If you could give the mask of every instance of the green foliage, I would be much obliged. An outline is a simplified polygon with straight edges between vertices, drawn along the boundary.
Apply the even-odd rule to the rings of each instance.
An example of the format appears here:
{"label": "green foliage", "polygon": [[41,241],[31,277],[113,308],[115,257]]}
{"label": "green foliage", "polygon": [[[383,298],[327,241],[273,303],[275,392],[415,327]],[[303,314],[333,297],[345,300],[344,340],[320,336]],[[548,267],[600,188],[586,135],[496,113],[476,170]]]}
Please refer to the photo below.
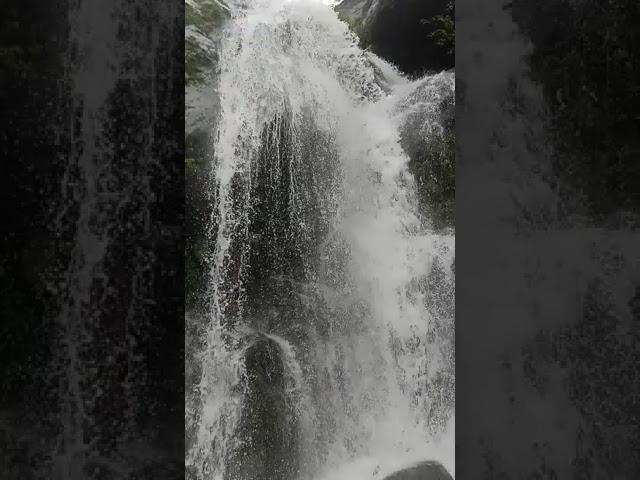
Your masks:
{"label": "green foliage", "polygon": [[455,30],[454,5],[451,0],[447,5],[446,10],[444,14],[435,16],[430,19],[423,19],[421,23],[433,25],[436,29],[428,35],[433,39],[437,45],[447,49],[448,54],[453,54],[455,46]]}

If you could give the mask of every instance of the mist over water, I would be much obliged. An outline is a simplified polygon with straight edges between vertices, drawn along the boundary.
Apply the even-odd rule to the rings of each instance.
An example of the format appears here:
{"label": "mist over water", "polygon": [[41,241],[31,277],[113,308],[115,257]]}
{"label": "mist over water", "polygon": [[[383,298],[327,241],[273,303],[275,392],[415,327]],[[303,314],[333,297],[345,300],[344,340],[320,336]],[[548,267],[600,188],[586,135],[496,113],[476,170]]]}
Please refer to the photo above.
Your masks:
{"label": "mist over water", "polygon": [[454,349],[454,231],[435,231],[419,210],[407,157],[400,144],[400,131],[409,120],[427,136],[439,131],[438,104],[455,88],[452,72],[410,81],[384,61],[359,48],[355,36],[322,1],[255,1],[231,4],[231,15],[221,41],[219,80],[220,114],[212,122],[212,153],[210,157],[210,200],[214,207],[209,226],[209,271],[205,312],[190,312],[199,330],[186,346],[196,363],[193,384],[187,386],[187,472],[190,479],[266,479],[379,478],[418,460],[438,460],[454,475]]}

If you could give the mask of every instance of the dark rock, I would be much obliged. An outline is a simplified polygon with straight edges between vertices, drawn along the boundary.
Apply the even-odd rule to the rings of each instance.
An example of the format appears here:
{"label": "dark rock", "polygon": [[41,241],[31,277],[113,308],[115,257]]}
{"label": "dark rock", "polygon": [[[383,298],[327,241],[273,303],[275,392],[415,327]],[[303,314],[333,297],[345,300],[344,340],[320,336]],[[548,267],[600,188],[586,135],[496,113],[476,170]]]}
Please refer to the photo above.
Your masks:
{"label": "dark rock", "polygon": [[383,480],[453,480],[451,475],[447,471],[440,463],[433,461],[426,461],[394,473],[384,478]]}
{"label": "dark rock", "polygon": [[245,356],[246,374],[246,391],[240,424],[233,436],[239,439],[239,447],[233,451],[227,461],[228,478],[240,480],[264,480],[277,479],[286,480],[294,478],[297,472],[296,458],[297,438],[297,418],[288,405],[285,387],[285,370],[280,348],[276,342],[263,335],[258,335],[246,352]]}
{"label": "dark rock", "polygon": [[284,367],[280,353],[280,349],[276,342],[265,336],[260,335],[256,341],[248,348],[245,357],[245,363],[247,375],[248,388],[251,392],[269,395],[273,394],[278,395],[283,393],[279,391],[284,385]]}
{"label": "dark rock", "polygon": [[438,28],[434,22],[436,17],[448,15],[448,0],[425,1],[421,0],[407,0],[403,1],[383,0],[376,2],[365,0],[343,0],[336,8],[341,17],[345,19],[359,36],[363,47],[369,47],[374,53],[391,62],[407,74],[420,74],[427,70],[438,71],[452,68],[454,64],[454,56],[450,46],[443,46],[432,35]]}
{"label": "dark rock", "polygon": [[[454,225],[455,189],[455,105],[454,93],[449,81],[433,79],[433,81],[419,86],[406,103],[405,107],[409,112],[400,130],[402,147],[409,157],[409,169],[416,180],[417,191],[421,205],[421,209],[437,229]],[[441,100],[434,112],[427,99],[435,81]],[[435,130],[430,126],[434,124],[443,127]]]}

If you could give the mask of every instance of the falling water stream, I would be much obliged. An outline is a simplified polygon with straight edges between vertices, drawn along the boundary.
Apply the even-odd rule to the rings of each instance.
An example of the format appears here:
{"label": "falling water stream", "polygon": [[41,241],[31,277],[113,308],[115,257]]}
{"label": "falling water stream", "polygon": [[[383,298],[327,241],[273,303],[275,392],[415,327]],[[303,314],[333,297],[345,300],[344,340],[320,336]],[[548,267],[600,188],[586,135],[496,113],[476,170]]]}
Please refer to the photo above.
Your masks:
{"label": "falling water stream", "polygon": [[435,231],[420,216],[407,156],[400,145],[400,128],[412,117],[426,137],[440,131],[438,105],[454,88],[453,74],[445,72],[410,81],[386,62],[358,47],[357,39],[331,8],[316,0],[253,0],[232,5],[220,48],[220,113],[213,123],[210,194],[214,209],[209,228],[210,251],[207,306],[200,321],[202,338],[193,345],[200,378],[187,388],[187,473],[191,479],[264,479],[378,478],[418,460],[438,460],[454,475],[453,286],[454,232]]}

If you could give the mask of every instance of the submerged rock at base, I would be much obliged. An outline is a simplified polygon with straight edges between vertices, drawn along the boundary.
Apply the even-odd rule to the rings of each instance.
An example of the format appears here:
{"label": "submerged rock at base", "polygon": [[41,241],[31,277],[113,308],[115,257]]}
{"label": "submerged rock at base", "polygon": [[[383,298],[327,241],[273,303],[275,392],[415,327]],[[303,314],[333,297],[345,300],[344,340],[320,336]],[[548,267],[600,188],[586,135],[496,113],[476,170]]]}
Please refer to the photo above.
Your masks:
{"label": "submerged rock at base", "polygon": [[448,472],[440,463],[433,461],[426,461],[394,473],[384,478],[383,480],[454,480]]}

